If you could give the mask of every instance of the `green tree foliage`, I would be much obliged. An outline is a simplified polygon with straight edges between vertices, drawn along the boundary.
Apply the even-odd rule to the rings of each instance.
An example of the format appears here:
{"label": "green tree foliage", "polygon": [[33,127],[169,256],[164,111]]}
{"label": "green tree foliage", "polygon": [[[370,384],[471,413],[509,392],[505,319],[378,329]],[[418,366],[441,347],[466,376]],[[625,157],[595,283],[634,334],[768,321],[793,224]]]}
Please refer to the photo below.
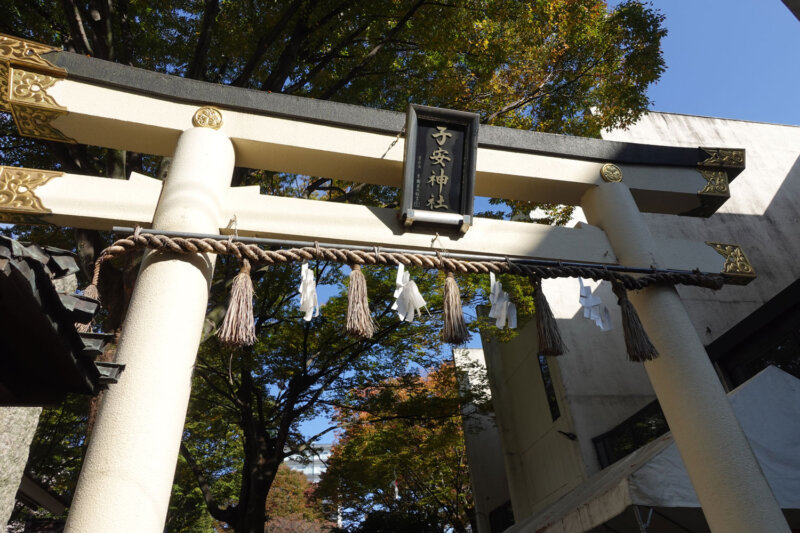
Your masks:
{"label": "green tree foliage", "polygon": [[[384,109],[403,110],[409,101],[478,112],[484,123],[561,133],[597,135],[602,128],[629,124],[647,107],[646,88],[664,70],[660,50],[662,16],[636,1],[624,1],[609,13],[603,0],[304,0],[234,2],[227,0],[65,0],[61,2],[19,1],[0,3],[0,32],[27,38],[86,55],[187,78],[264,91],[340,101]],[[211,516],[224,527],[241,532],[262,532],[267,517],[265,501],[285,455],[304,452],[315,439],[302,436],[298,425],[342,404],[353,389],[372,390],[393,379],[412,379],[416,368],[430,368],[441,362],[438,336],[441,277],[421,270],[413,272],[434,314],[412,325],[398,323],[391,310],[394,272],[380,268],[365,268],[378,332],[371,342],[343,338],[344,295],[331,298],[319,319],[304,324],[297,310],[297,269],[277,267],[254,272],[258,342],[252,349],[233,352],[218,345],[211,336],[224,311],[226,293],[238,265],[220,260],[211,290],[206,341],[200,349],[176,485],[176,498],[191,509],[200,494]],[[169,169],[169,159],[144,154],[20,138],[8,115],[0,114],[0,161],[7,164],[126,179],[133,170],[162,178]],[[264,169],[236,168],[233,185],[258,185],[268,194],[386,206],[396,205],[397,190],[338,181],[319,176],[291,176]],[[118,330],[136,270],[136,263],[119,262],[104,270],[104,299],[110,305],[104,330]],[[35,239],[68,241],[83,259],[86,271],[110,237],[93,232],[17,228],[16,232]],[[332,264],[314,263],[319,282],[344,288],[348,269]],[[472,297],[483,282],[459,279],[466,300]],[[512,214],[526,213],[531,205],[511,203]],[[170,517],[176,525],[181,511],[174,504]],[[84,439],[66,439],[79,447]],[[74,483],[74,469],[65,483]]]}
{"label": "green tree foliage", "polygon": [[[371,341],[355,341],[341,334],[346,310],[346,295],[334,296],[323,307],[322,316],[309,323],[302,321],[295,305],[278,299],[280,288],[297,282],[297,270],[290,267],[275,267],[256,275],[257,301],[262,303],[257,320],[259,342],[251,349],[232,352],[220,348],[212,338],[200,349],[182,454],[194,466],[199,480],[213,471],[214,481],[207,494],[212,516],[229,524],[236,524],[233,513],[252,512],[256,501],[264,502],[281,461],[290,454],[303,453],[312,441],[300,433],[298,425],[338,406],[349,390],[372,388],[390,376],[414,375],[416,367],[433,365],[439,358],[440,342],[435,332],[438,310],[441,306],[440,288],[444,280],[437,274],[414,271],[417,282],[428,298],[433,314],[413,324],[400,323],[391,310],[395,271],[377,267],[364,269],[370,293],[369,297],[378,331]],[[317,264],[317,278],[328,284],[344,284],[345,273],[339,266]]]}
{"label": "green tree foliage", "polygon": [[334,503],[347,521],[360,523],[356,531],[377,531],[406,524],[413,531],[467,531],[474,510],[465,453],[464,437],[461,427],[460,401],[453,364],[446,364],[423,377],[408,377],[403,380],[392,379],[373,389],[352,390],[346,407],[338,409],[336,420],[344,430],[333,452],[316,493],[318,497]]}
{"label": "green tree foliage", "polygon": [[[610,15],[602,0],[465,0],[451,3],[422,0],[285,0],[278,2],[183,1],[177,2],[130,0],[103,2],[67,0],[60,5],[40,0],[0,5],[0,30],[103,59],[195,79],[255,89],[402,110],[409,101],[480,112],[485,123],[554,132],[595,135],[603,128],[630,124],[649,104],[645,92],[664,69],[660,48],[663,17],[647,6],[634,1],[621,2]],[[90,149],[46,143],[63,165],[110,175],[154,165],[145,154],[99,154]],[[39,141],[21,141],[13,135],[13,150],[28,159],[43,154]]]}
{"label": "green tree foliage", "polygon": [[196,483],[192,472],[188,467],[183,457],[179,456],[165,528],[165,532],[174,533],[207,533],[213,530],[213,519],[207,511],[203,493]]}
{"label": "green tree foliage", "polygon": [[310,529],[314,528],[321,529],[324,521],[322,507],[319,501],[312,497],[313,487],[308,481],[303,473],[291,469],[285,465],[280,465],[266,502],[266,509],[268,518],[267,527],[268,531],[285,531],[292,523],[295,529],[305,528]]}

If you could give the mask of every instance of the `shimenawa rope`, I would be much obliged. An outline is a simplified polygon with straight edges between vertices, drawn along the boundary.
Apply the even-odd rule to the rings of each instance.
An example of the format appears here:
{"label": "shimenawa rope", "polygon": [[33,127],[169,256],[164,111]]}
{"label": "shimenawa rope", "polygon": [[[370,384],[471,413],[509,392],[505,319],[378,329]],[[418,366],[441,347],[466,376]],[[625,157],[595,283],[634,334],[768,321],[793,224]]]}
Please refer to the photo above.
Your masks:
{"label": "shimenawa rope", "polygon": [[464,261],[441,255],[433,256],[405,252],[401,253],[382,251],[378,253],[365,251],[331,248],[305,247],[276,250],[265,250],[256,245],[205,238],[184,238],[145,233],[117,240],[102,252],[97,263],[135,250],[148,248],[165,252],[180,253],[212,253],[246,258],[252,263],[271,265],[306,261],[316,259],[359,265],[396,265],[416,266],[458,273],[506,273],[538,277],[544,279],[571,277],[619,282],[626,290],[638,290],[653,285],[689,285],[718,290],[725,284],[722,275],[658,271],[638,277],[610,270],[601,266],[593,267],[565,265],[553,266],[524,265],[508,260],[486,261]]}
{"label": "shimenawa rope", "polygon": [[[653,285],[693,285],[716,290],[724,286],[723,276],[700,273],[657,271],[637,277],[600,267],[571,265],[543,266],[516,263],[507,259],[494,261],[467,261],[455,259],[439,253],[434,256],[409,252],[365,251],[314,246],[274,250],[265,250],[254,244],[205,238],[167,236],[137,231],[132,235],[116,241],[102,252],[97,260],[91,287],[96,287],[102,263],[113,258],[133,251],[147,248],[163,252],[184,254],[209,253],[234,256],[243,263],[237,298],[232,298],[236,308],[231,315],[245,321],[253,315],[244,308],[253,300],[247,297],[246,283],[249,279],[249,263],[270,265],[306,261],[314,259],[351,264],[350,290],[346,330],[362,338],[370,338],[374,331],[367,302],[366,283],[360,269],[361,265],[417,266],[445,271],[444,311],[445,316],[444,341],[456,344],[464,343],[468,335],[461,308],[459,291],[454,279],[453,273],[504,273],[529,276],[534,284],[540,344],[546,355],[559,355],[566,350],[541,288],[541,279],[575,277],[612,282],[623,312],[623,323],[630,360],[647,360],[657,356],[633,309],[624,294],[628,290],[638,290]],[[229,323],[227,331],[237,331],[234,335],[223,334],[230,343],[251,344],[255,341],[250,325]]]}

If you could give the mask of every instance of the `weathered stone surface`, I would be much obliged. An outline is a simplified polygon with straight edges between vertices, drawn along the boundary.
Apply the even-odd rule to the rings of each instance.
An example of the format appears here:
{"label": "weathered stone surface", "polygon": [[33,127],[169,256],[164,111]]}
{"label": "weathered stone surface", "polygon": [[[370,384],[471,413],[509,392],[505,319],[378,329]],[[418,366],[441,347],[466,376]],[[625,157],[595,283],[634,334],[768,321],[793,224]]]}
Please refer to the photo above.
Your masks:
{"label": "weathered stone surface", "polygon": [[28,457],[30,444],[36,430],[40,414],[42,410],[40,407],[2,407],[0,411],[0,525],[4,529],[13,510],[16,495]]}

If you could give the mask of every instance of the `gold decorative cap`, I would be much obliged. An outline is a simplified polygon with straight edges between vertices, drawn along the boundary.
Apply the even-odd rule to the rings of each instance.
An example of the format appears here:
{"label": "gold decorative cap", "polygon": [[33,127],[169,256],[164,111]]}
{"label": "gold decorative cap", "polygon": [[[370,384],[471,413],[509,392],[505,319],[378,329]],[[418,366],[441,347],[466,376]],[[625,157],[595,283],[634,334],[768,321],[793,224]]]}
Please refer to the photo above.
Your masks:
{"label": "gold decorative cap", "polygon": [[744,285],[756,278],[756,273],[742,249],[740,245],[705,241],[707,245],[711,246],[714,250],[725,258],[725,262],[721,273],[725,276],[727,283]]}
{"label": "gold decorative cap", "polygon": [[44,54],[59,51],[58,48],[0,33],[0,63],[12,66],[23,67],[27,69],[46,73],[52,76],[59,77],[66,77],[67,73],[65,69],[57,66],[43,57]]}
{"label": "gold decorative cap", "polygon": [[217,130],[222,126],[223,122],[221,111],[215,107],[209,106],[205,106],[198,109],[195,113],[192,119],[192,124],[196,127],[203,127]]}
{"label": "gold decorative cap", "polygon": [[741,149],[711,148],[700,147],[707,156],[704,160],[698,162],[698,166],[702,167],[743,169],[745,166],[745,151]]}
{"label": "gold decorative cap", "polygon": [[58,104],[47,91],[56,83],[67,76],[67,71],[55,65],[43,56],[48,53],[59,51],[57,48],[0,33],[0,111],[11,113],[21,135],[68,143],[76,142],[62,133],[51,123],[57,118],[66,114],[68,110]]}
{"label": "gold decorative cap", "polygon": [[608,163],[602,166],[600,173],[602,178],[607,182],[622,182],[622,173],[618,166]]}
{"label": "gold decorative cap", "polygon": [[0,213],[18,213],[47,214],[51,213],[50,209],[46,208],[35,192],[37,188],[46,184],[52,179],[64,175],[60,172],[24,168],[0,166]]}

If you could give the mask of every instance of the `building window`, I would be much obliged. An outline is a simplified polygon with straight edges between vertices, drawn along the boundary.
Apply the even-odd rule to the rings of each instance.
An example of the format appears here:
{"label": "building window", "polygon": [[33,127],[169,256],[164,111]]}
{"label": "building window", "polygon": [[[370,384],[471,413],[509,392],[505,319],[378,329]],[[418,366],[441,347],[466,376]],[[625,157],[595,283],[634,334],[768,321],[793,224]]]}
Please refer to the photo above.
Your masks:
{"label": "building window", "polygon": [[538,357],[540,369],[543,381],[551,416],[553,421],[557,420],[560,416],[560,412],[555,390],[553,384],[551,375],[546,356],[540,355]]}
{"label": "building window", "polygon": [[728,390],[734,389],[768,366],[774,365],[800,379],[800,296],[800,280],[797,280],[707,346],[707,351],[723,378],[723,382]]}
{"label": "building window", "polygon": [[669,431],[667,423],[659,403],[655,400],[611,430],[593,439],[601,469],[608,466]]}
{"label": "building window", "polygon": [[727,354],[716,363],[723,370],[730,389],[737,387],[768,366],[773,365],[800,379],[800,309],[796,308],[764,327],[749,339]]}

